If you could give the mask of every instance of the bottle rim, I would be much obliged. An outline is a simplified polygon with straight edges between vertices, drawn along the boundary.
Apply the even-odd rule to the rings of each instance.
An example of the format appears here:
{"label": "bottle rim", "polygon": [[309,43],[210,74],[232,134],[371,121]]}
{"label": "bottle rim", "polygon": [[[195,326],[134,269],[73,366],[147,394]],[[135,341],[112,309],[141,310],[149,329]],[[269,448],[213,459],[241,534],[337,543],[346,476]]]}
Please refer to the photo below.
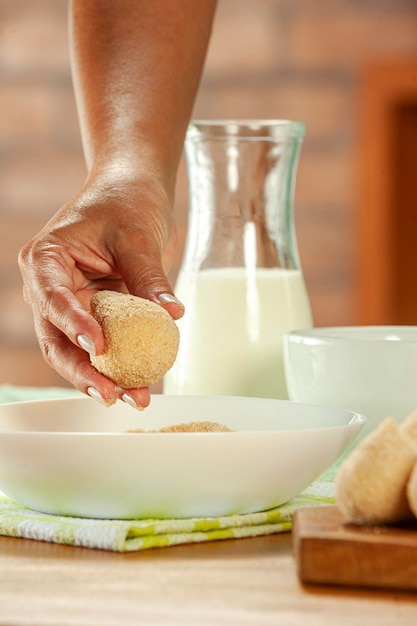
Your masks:
{"label": "bottle rim", "polygon": [[284,119],[195,119],[190,122],[186,135],[186,141],[198,141],[203,139],[210,140],[219,140],[232,139],[242,141],[268,141],[292,139],[302,140],[305,135],[305,125],[303,122]]}

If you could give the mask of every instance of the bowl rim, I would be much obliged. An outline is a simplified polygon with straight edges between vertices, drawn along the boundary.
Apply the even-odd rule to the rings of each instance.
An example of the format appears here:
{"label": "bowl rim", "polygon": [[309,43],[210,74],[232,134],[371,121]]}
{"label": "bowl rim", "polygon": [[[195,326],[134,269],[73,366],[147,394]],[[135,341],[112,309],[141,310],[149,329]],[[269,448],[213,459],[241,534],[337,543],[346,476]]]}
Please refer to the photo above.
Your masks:
{"label": "bowl rim", "polygon": [[[350,343],[359,343],[380,344],[396,346],[402,343],[417,344],[417,325],[348,325],[344,326],[331,326],[315,327],[308,329],[298,329],[286,332],[285,337],[289,342],[298,343],[303,343],[314,342],[314,345],[330,342]],[[370,333],[370,336],[365,336],[366,331]],[[360,335],[355,335],[356,331]]]}
{"label": "bowl rim", "polygon": [[[226,436],[231,439],[236,439],[251,436],[280,435],[291,432],[312,432],[338,429],[342,430],[357,426],[361,428],[366,424],[367,418],[361,413],[352,409],[326,405],[318,405],[314,403],[267,398],[234,397],[255,402],[273,402],[303,407],[303,410],[320,409],[330,413],[334,411],[345,416],[346,421],[340,424],[336,423],[318,426],[313,424],[307,427],[270,429],[251,429],[233,430],[226,432],[219,431],[205,432],[153,432],[138,433],[123,431],[104,431],[87,430],[83,431],[69,430],[24,430],[2,429],[0,422],[0,437],[33,437],[37,438],[44,437],[52,438],[57,437],[77,437],[97,439],[112,437],[116,439],[123,439],[140,438],[141,433],[146,435],[146,441],[181,439],[192,440],[204,438],[217,439]],[[55,403],[84,404],[93,401],[89,398],[82,396],[78,397],[56,398],[47,398],[36,400],[25,400],[18,402],[9,402],[0,404],[0,415],[2,409],[8,409],[17,410],[19,406],[51,404]],[[211,398],[225,399],[227,401],[233,400],[233,396],[207,396]],[[198,396],[186,396],[187,401]],[[164,394],[160,395],[165,398]]]}

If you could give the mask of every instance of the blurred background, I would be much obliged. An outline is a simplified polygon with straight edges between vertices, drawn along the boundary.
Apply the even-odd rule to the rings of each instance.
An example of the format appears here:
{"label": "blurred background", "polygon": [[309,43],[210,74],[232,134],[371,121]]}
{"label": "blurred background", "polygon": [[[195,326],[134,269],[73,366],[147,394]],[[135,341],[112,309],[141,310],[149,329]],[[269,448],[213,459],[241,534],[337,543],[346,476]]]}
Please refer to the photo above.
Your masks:
{"label": "blurred background", "polygon": [[[304,121],[307,129],[298,171],[295,207],[299,249],[316,325],[336,325],[386,323],[417,324],[416,256],[417,220],[417,1],[409,0],[220,0],[205,71],[193,116],[203,118],[287,118]],[[22,298],[22,286],[17,264],[19,249],[82,184],[85,173],[69,67],[66,0],[0,0],[0,383],[27,385],[67,385],[63,380],[42,361],[33,330],[31,311]],[[184,162],[180,169],[175,210],[179,232],[178,256],[170,277],[174,281],[181,257],[187,222],[187,183]]]}

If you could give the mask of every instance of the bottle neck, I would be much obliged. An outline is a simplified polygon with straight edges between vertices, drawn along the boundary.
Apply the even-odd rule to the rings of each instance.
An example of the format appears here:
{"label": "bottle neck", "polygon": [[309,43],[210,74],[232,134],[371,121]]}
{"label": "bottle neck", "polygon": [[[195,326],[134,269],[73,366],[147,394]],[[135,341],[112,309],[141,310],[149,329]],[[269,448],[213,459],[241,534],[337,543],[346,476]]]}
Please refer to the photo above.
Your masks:
{"label": "bottle neck", "polygon": [[209,132],[189,133],[185,144],[190,194],[189,222],[184,263],[202,269],[212,267],[277,267],[291,269],[299,269],[299,259],[294,227],[293,209],[294,185],[301,138],[287,133],[283,138],[267,136],[257,137],[239,136],[224,129],[223,135],[218,132],[214,137],[211,127]]}

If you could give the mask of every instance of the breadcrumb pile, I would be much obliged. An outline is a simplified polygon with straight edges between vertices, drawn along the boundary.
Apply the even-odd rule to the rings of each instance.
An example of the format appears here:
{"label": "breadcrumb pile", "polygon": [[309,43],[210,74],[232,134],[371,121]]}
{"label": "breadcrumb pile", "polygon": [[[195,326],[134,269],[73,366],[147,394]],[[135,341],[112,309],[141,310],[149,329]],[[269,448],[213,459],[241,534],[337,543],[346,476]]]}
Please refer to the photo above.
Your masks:
{"label": "breadcrumb pile", "polygon": [[200,422],[196,421],[194,422],[177,424],[159,428],[161,429],[147,431],[139,428],[126,431],[132,433],[183,433],[190,432],[194,433],[199,432],[233,432],[226,426],[217,422],[205,421]]}

